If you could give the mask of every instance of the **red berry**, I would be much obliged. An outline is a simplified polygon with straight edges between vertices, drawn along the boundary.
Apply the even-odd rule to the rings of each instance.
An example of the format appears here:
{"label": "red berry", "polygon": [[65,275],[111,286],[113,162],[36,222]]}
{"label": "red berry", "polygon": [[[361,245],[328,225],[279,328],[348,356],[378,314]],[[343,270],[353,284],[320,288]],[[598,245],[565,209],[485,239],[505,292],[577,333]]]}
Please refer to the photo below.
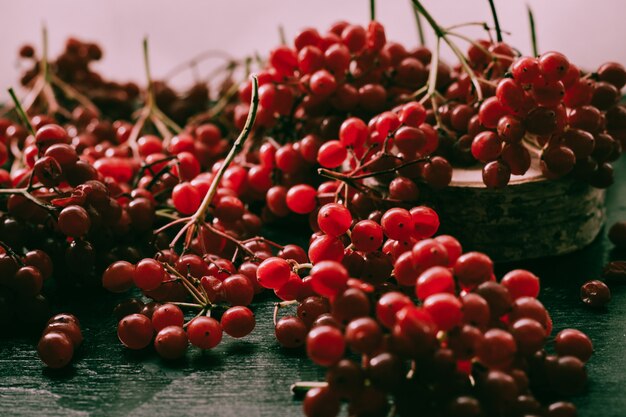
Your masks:
{"label": "red berry", "polygon": [[43,335],[39,341],[37,347],[38,354],[41,360],[49,367],[55,369],[62,368],[69,364],[73,356],[74,348],[72,343],[67,335],[63,333],[53,331]]}
{"label": "red berry", "polygon": [[340,360],[343,356],[345,349],[345,342],[341,331],[334,327],[326,325],[314,327],[309,333],[306,340],[307,354],[312,361],[321,366],[331,366]]}
{"label": "red berry", "polygon": [[278,289],[288,281],[291,273],[291,268],[287,261],[281,258],[276,257],[272,257],[263,261],[259,266],[257,270],[257,280],[264,288]]}
{"label": "red berry", "polygon": [[166,277],[166,273],[164,268],[159,261],[149,258],[147,258],[142,260],[135,266],[133,274],[133,281],[138,288],[148,291],[158,288]]}
{"label": "red berry", "polygon": [[184,323],[184,315],[181,309],[177,305],[167,303],[160,306],[153,312],[152,319],[152,324],[154,328],[157,332],[166,327],[171,326],[175,326],[182,327]]}
{"label": "red berry", "polygon": [[221,326],[219,322],[213,318],[204,316],[200,316],[191,320],[187,328],[187,335],[191,344],[202,349],[211,349],[218,345],[222,339],[222,334],[223,334]]}
{"label": "red berry", "polygon": [[522,297],[537,297],[539,293],[540,287],[539,277],[528,271],[520,269],[508,272],[502,279],[501,283],[509,292],[512,298],[515,299]]}
{"label": "red berry", "polygon": [[223,329],[229,336],[236,338],[240,338],[245,336],[252,332],[256,323],[254,314],[249,308],[242,306],[235,306],[237,307],[232,307],[225,311],[220,322]]}
{"label": "red berry", "polygon": [[123,318],[118,325],[117,334],[120,341],[123,345],[130,349],[137,350],[142,349],[149,345],[152,340],[154,330],[150,318],[149,318],[142,314],[132,314]]}
{"label": "red berry", "polygon": [[186,332],[182,327],[171,325],[160,330],[156,335],[154,343],[155,349],[159,355],[163,358],[171,360],[181,358],[185,353],[188,346],[188,340]]}
{"label": "red berry", "polygon": [[339,236],[345,233],[349,228],[352,222],[352,216],[349,210],[343,205],[335,203],[330,203],[321,207],[317,216],[317,223],[321,230],[328,235],[333,236]]}

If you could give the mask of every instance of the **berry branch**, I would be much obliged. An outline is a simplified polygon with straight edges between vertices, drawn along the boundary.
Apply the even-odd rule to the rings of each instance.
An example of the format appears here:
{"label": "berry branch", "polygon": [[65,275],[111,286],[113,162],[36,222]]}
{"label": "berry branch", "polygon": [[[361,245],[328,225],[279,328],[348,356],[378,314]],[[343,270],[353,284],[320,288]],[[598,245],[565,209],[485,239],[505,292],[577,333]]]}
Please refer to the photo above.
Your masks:
{"label": "berry branch", "polygon": [[488,0],[493,18],[496,34],[496,38],[498,42],[502,42],[503,41],[502,34],[500,27],[498,15],[496,10],[494,0]]}
{"label": "berry branch", "polygon": [[137,141],[147,121],[150,120],[163,138],[164,147],[167,147],[172,137],[172,132],[176,134],[181,132],[182,128],[161,111],[156,103],[153,80],[151,74],[149,58],[149,51],[148,38],[144,38],[143,43],[143,52],[144,68],[147,82],[145,103],[142,109],[137,112],[138,116],[129,136],[128,143],[134,155],[137,156],[139,153]]}
{"label": "berry branch", "polygon": [[537,41],[534,14],[530,5],[527,5],[527,9],[530,29],[531,39],[532,52],[534,57],[540,56],[539,55]]}
{"label": "berry branch", "polygon": [[[470,79],[475,89],[477,97],[477,101],[480,102],[483,100],[483,94],[481,85],[473,70],[470,66],[465,57],[458,47],[450,40],[447,32],[439,25],[425,8],[419,0],[412,0],[414,7],[427,21],[435,33],[436,37],[443,40],[448,46],[459,60],[460,64]],[[437,68],[431,66],[430,72],[437,71]],[[439,47],[438,45],[434,51],[438,51]]]}
{"label": "berry branch", "polygon": [[157,230],[157,234],[179,223],[186,222],[186,223],[169,244],[173,248],[180,237],[186,232],[185,249],[189,247],[193,238],[203,226],[213,230],[205,221],[206,215],[220,183],[226,171],[236,156],[241,150],[246,140],[250,134],[255,121],[259,102],[258,95],[258,80],[256,76],[252,76],[252,84],[253,84],[250,108],[244,127],[225,158],[212,181],[209,189],[196,212],[192,215],[188,217],[179,219],[172,222]]}

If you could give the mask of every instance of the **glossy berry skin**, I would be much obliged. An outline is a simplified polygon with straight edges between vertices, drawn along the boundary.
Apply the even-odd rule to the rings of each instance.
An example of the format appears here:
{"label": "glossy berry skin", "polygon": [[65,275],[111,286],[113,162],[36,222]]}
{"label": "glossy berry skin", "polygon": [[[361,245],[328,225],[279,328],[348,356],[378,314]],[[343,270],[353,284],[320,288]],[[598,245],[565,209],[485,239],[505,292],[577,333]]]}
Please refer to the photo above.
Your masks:
{"label": "glossy berry skin", "polygon": [[257,270],[257,279],[260,285],[265,288],[278,289],[288,281],[291,273],[291,269],[288,263],[283,258],[272,257],[263,261],[259,266]]}
{"label": "glossy berry skin", "polygon": [[306,340],[308,329],[304,322],[298,317],[289,316],[287,317],[283,317],[276,323],[275,330],[275,335],[277,340],[283,347],[291,349],[303,346]]}
{"label": "glossy berry skin", "polygon": [[496,159],[501,155],[503,145],[501,139],[494,132],[486,131],[478,134],[473,140],[471,148],[471,152],[475,159],[481,162],[486,163]]}
{"label": "glossy berry skin", "polygon": [[479,351],[478,357],[481,362],[487,366],[498,369],[505,369],[509,367],[513,360],[517,347],[515,340],[510,333],[499,329],[491,329],[485,333],[483,343]]}
{"label": "glossy berry skin", "polygon": [[438,230],[440,223],[438,214],[431,208],[426,206],[420,206],[412,208],[410,211],[413,227],[412,236],[416,239],[423,239],[432,237]]}
{"label": "glossy berry skin", "polygon": [[327,168],[331,169],[336,168],[342,165],[348,154],[346,147],[338,140],[332,140],[325,143],[320,147],[318,151],[317,160],[321,166]]}
{"label": "glossy berry skin", "polygon": [[306,343],[307,349],[307,354],[312,361],[319,365],[328,367],[339,361],[343,356],[345,349],[345,342],[341,331],[334,327],[324,325],[313,328],[308,334]]}
{"label": "glossy berry skin", "polygon": [[528,57],[523,57],[514,62],[511,68],[511,70],[513,77],[518,83],[525,84],[529,84],[533,83],[537,81],[541,75],[541,71],[540,69],[538,60],[536,58]]}
{"label": "glossy berry skin", "polygon": [[488,163],[483,167],[482,174],[483,182],[488,188],[493,189],[500,189],[505,187],[509,183],[510,179],[512,173],[510,168],[505,162],[499,161],[492,161]]}
{"label": "glossy berry skin", "polygon": [[606,306],[611,301],[611,293],[609,288],[604,282],[597,280],[591,280],[582,285],[580,292],[581,299],[587,306],[595,308],[601,308]]}
{"label": "glossy berry skin", "polygon": [[418,272],[419,273],[433,266],[445,266],[449,265],[449,260],[447,251],[444,245],[443,245],[434,239],[426,239],[418,242],[414,245],[411,251],[413,264]]}
{"label": "glossy berry skin", "polygon": [[459,257],[454,266],[454,275],[462,286],[471,287],[478,285],[483,282],[488,281],[493,273],[493,263],[487,255],[477,252],[469,252]]}
{"label": "glossy berry skin", "polygon": [[159,331],[155,337],[154,346],[156,351],[162,358],[170,360],[178,359],[184,355],[188,346],[188,339],[185,330],[179,326],[167,326]]}
{"label": "glossy berry skin", "polygon": [[587,362],[593,354],[593,346],[591,341],[587,335],[580,331],[575,329],[564,329],[557,334],[554,341],[554,346],[556,353],[560,356],[574,356],[583,362]]}
{"label": "glossy berry skin", "polygon": [[172,192],[172,198],[174,206],[181,214],[190,215],[194,213],[200,206],[202,198],[198,190],[194,186],[187,182],[183,182],[176,185]]}
{"label": "glossy berry skin", "polygon": [[331,236],[339,236],[345,233],[349,229],[352,222],[352,216],[349,210],[343,205],[335,203],[329,203],[321,207],[318,213],[317,219],[318,225],[323,232]]}
{"label": "glossy berry skin", "polygon": [[43,335],[39,341],[37,347],[37,351],[40,358],[49,368],[56,369],[62,368],[68,365],[73,356],[74,348],[72,343],[68,336],[63,333],[53,331]]}
{"label": "glossy berry skin", "polygon": [[240,274],[235,274],[226,278],[222,283],[222,290],[224,297],[229,304],[235,306],[242,306],[249,305],[253,299],[255,291],[251,281],[245,276]]}
{"label": "glossy berry skin", "polygon": [[346,288],[349,277],[348,273],[342,264],[334,261],[322,261],[315,264],[310,272],[312,289],[319,295],[329,298],[335,297],[338,293]]}
{"label": "glossy berry skin", "polygon": [[303,409],[305,417],[333,417],[339,415],[341,404],[338,397],[327,387],[317,387],[308,390],[303,402]]}
{"label": "glossy berry skin", "polygon": [[140,261],[135,267],[133,273],[133,282],[140,289],[148,291],[158,288],[166,277],[166,273],[164,267],[157,261],[153,259],[147,258]]}
{"label": "glossy berry skin", "polygon": [[315,264],[322,261],[329,260],[340,262],[344,256],[344,247],[342,242],[340,239],[326,235],[318,237],[309,245],[308,256],[311,262]]}
{"label": "glossy berry skin", "polygon": [[78,238],[84,236],[90,230],[91,222],[88,213],[84,208],[76,205],[72,205],[64,208],[59,215],[58,221],[58,225],[61,232],[70,237]]}
{"label": "glossy berry skin", "polygon": [[345,338],[348,345],[353,352],[369,354],[375,351],[380,345],[382,341],[382,332],[376,320],[370,317],[362,317],[351,321],[346,327],[345,332]]}
{"label": "glossy berry skin", "polygon": [[245,336],[252,332],[256,324],[255,317],[251,310],[249,308],[242,306],[235,306],[237,307],[232,307],[225,311],[221,319],[220,323],[225,333],[235,338],[240,338]]}
{"label": "glossy berry skin", "polygon": [[540,71],[545,79],[557,81],[563,79],[567,73],[570,65],[568,59],[562,54],[558,52],[548,52],[541,55],[538,61]]}
{"label": "glossy berry skin", "polygon": [[216,347],[221,342],[223,333],[222,328],[219,322],[213,318],[204,316],[193,318],[187,327],[187,335],[191,344],[201,349],[210,349]]}
{"label": "glossy berry skin", "polygon": [[79,326],[76,322],[69,321],[65,322],[57,321],[48,324],[44,330],[42,334],[45,334],[51,332],[56,332],[63,333],[68,336],[74,347],[76,349],[82,344],[83,340],[83,336],[81,330]]}
{"label": "glossy berry skin", "polygon": [[538,277],[529,271],[519,269],[508,272],[502,279],[501,284],[507,288],[512,298],[515,299],[522,297],[537,297],[540,290],[540,282]]}
{"label": "glossy berry skin", "polygon": [[423,301],[432,295],[440,293],[447,293],[454,294],[455,290],[455,286],[454,277],[450,269],[439,266],[434,266],[421,273],[417,281],[415,289],[416,295],[421,301]]}
{"label": "glossy berry skin", "polygon": [[127,291],[132,287],[133,283],[134,266],[128,262],[124,261],[117,261],[109,266],[104,272],[102,278],[102,284],[104,288],[112,292],[119,293]]}
{"label": "glossy berry skin", "polygon": [[142,349],[149,345],[152,340],[154,332],[150,318],[149,318],[142,314],[132,314],[125,317],[118,324],[117,334],[120,341],[123,345],[130,349],[137,350]]}
{"label": "glossy berry skin", "polygon": [[403,240],[411,235],[414,226],[411,214],[408,210],[400,208],[393,208],[384,213],[381,223],[385,235],[392,239],[399,240]]}
{"label": "glossy berry skin", "polygon": [[455,295],[445,292],[429,295],[424,301],[423,307],[425,311],[429,313],[435,323],[440,330],[447,331],[460,324],[462,318],[462,314],[461,310],[462,304]]}
{"label": "glossy berry skin", "polygon": [[317,194],[315,189],[309,185],[305,184],[300,184],[290,188],[286,197],[286,202],[289,209],[298,214],[307,214],[314,210],[317,204],[316,199]]}
{"label": "glossy berry skin", "polygon": [[173,304],[168,303],[160,306],[155,310],[152,316],[152,323],[153,327],[157,332],[166,327],[171,326],[175,326],[182,327],[184,322],[184,315],[181,309],[177,306]]}
{"label": "glossy berry skin", "polygon": [[362,220],[355,224],[351,232],[351,240],[356,250],[363,252],[371,252],[379,249],[383,242],[383,229],[379,224],[372,220]]}
{"label": "glossy berry skin", "polygon": [[376,317],[381,324],[388,328],[392,328],[396,320],[396,313],[404,308],[413,304],[410,298],[399,292],[387,292],[378,301],[376,305]]}

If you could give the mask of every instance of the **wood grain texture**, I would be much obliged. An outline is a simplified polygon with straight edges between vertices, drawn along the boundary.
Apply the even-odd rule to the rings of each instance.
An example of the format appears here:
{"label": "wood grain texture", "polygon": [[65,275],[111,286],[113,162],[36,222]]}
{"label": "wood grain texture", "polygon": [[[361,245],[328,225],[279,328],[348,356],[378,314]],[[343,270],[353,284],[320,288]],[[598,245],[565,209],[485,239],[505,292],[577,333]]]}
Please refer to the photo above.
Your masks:
{"label": "wood grain texture", "polygon": [[[251,336],[240,341],[226,337],[222,345],[213,351],[204,353],[191,348],[185,359],[174,363],[164,363],[152,352],[128,352],[116,341],[115,324],[110,312],[118,297],[100,294],[77,301],[69,294],[62,294],[57,297],[62,308],[74,311],[80,315],[86,343],[69,370],[59,373],[48,372],[37,360],[35,350],[36,337],[5,340],[0,340],[0,416],[131,416],[138,417],[186,416],[248,417],[301,415],[301,403],[291,398],[288,385],[297,380],[321,380],[325,371],[309,363],[302,353],[285,351],[275,343],[271,321],[273,300],[269,295],[253,305],[258,325]],[[576,327],[588,333],[594,342],[596,352],[588,365],[590,380],[588,393],[573,400],[579,407],[579,416],[623,417],[626,413],[626,353],[626,287],[612,285],[613,299],[606,311],[590,311],[580,303],[578,293],[580,285],[588,279],[597,278],[604,263],[610,259],[626,259],[626,255],[614,253],[605,236],[606,228],[593,244],[581,251],[564,256],[498,266],[498,275],[515,267],[527,267],[542,277],[542,300],[552,315],[556,332],[566,327]],[[608,223],[626,219],[626,163],[622,161],[616,169],[617,183],[607,194]]]}

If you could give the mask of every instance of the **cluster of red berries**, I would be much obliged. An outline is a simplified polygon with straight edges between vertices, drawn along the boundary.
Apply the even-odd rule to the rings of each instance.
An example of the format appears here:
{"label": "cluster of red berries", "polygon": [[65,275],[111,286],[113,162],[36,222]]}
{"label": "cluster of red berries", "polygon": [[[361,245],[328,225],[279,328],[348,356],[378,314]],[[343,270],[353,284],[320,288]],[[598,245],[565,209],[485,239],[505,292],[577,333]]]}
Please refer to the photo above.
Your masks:
{"label": "cluster of red berries", "polygon": [[37,349],[40,359],[49,367],[53,369],[63,368],[69,364],[73,357],[75,350],[79,348],[83,341],[83,338],[78,319],[73,314],[62,313],[54,316],[49,320],[43,332],[38,344]]}
{"label": "cluster of red berries", "polygon": [[[297,314],[274,319],[276,339],[287,348],[304,347],[312,361],[328,368],[327,385],[309,390],[303,404],[306,416],[336,416],[344,399],[352,415],[385,415],[391,399],[399,415],[411,414],[417,402],[426,415],[573,415],[575,408],[564,401],[545,406],[538,398],[575,395],[584,389],[592,344],[586,335],[574,329],[563,330],[548,344],[553,321],[538,299],[539,279],[529,271],[513,270],[497,281],[491,259],[483,253],[465,252],[455,237],[437,234],[440,222],[436,211],[419,201],[450,184],[454,166],[482,164],[484,184],[494,189],[507,185],[512,175],[524,175],[535,156],[547,179],[571,175],[602,188],[612,183],[611,163],[620,155],[626,131],[626,109],[617,103],[626,77],[623,66],[609,62],[595,73],[583,74],[560,53],[550,52],[536,58],[522,57],[505,42],[473,41],[454,69],[439,60],[439,52],[420,47],[410,51],[400,44],[387,41],[383,26],[374,20],[366,27],[339,21],[325,33],[306,28],[294,38],[294,47],[283,45],[270,52],[266,69],[239,86],[238,100],[221,91],[225,104],[219,111],[203,113],[209,105],[208,88],[198,83],[182,96],[163,83],[149,82],[135,125],[127,120],[142,94],[134,84],[111,84],[89,67],[103,55],[98,46],[71,39],[57,61],[47,62],[27,46],[20,53],[35,63],[22,82],[34,89],[47,87],[76,92],[64,106],[81,103],[66,114],[37,97],[25,111],[16,103],[22,124],[0,119],[0,174],[2,210],[0,234],[6,253],[0,255],[0,306],[47,306],[40,290],[46,277],[76,276],[81,285],[97,283],[115,293],[138,289],[145,298],[130,298],[115,308],[120,342],[130,350],[152,346],[161,357],[174,360],[184,355],[190,343],[203,350],[216,347],[225,333],[236,338],[247,336],[256,326],[251,306],[255,295],[269,288],[281,300],[276,309],[298,303]],[[51,368],[66,366],[83,339],[75,317],[62,314],[51,319],[38,346],[40,357]],[[294,214],[309,216],[313,232],[308,247],[281,245],[259,236],[263,223]],[[592,306],[608,300],[601,285],[586,285],[582,299]],[[451,33],[434,26],[439,39]],[[230,148],[236,129],[242,131]]]}
{"label": "cluster of red berries", "polygon": [[[103,54],[101,47],[97,43],[83,41],[75,38],[69,38],[66,42],[64,51],[54,60],[49,59],[47,63],[47,70],[52,77],[57,77],[61,85],[55,87],[62,92],[65,85],[69,85],[74,89],[92,102],[102,114],[112,119],[130,119],[140,98],[141,90],[135,82],[118,82],[107,79],[91,67],[92,63],[102,60]],[[184,124],[191,117],[207,110],[210,103],[210,97],[207,83],[197,82],[185,92],[179,92],[175,90],[165,82],[161,81],[153,84],[156,102],[165,113],[178,123]],[[29,68],[25,69],[20,81],[23,86],[30,88],[34,88],[42,71],[43,57],[38,56],[35,48],[30,45],[25,45],[20,48],[19,57],[32,64]],[[34,102],[34,109],[41,109],[41,103]],[[69,101],[76,99],[70,95],[61,99]],[[86,110],[76,110],[81,113]]]}
{"label": "cluster of red berries", "polygon": [[[452,68],[439,61],[432,63],[433,53],[423,46],[409,52],[403,45],[386,41],[383,26],[373,20],[367,28],[342,22],[336,24],[324,35],[309,27],[294,37],[294,47],[280,46],[271,52],[267,69],[260,73],[260,110],[256,128],[271,139],[261,143],[251,160],[258,164],[250,176],[264,176],[266,185],[272,177],[275,188],[267,195],[270,214],[283,217],[289,212],[284,200],[290,188],[303,183],[317,184],[309,179],[314,166],[338,169],[355,178],[347,184],[353,192],[361,191],[364,173],[370,178],[392,173],[438,188],[449,185],[453,166],[481,166],[486,187],[499,188],[507,185],[512,175],[523,176],[536,158],[545,178],[554,179],[569,175],[603,189],[613,183],[611,162],[617,159],[622,151],[626,113],[619,103],[620,92],[626,81],[626,70],[618,63],[605,63],[594,73],[583,73],[558,52],[548,52],[537,58],[523,57],[506,43],[481,40],[471,42],[466,55],[458,55],[465,65]],[[234,109],[235,124],[241,126],[248,108],[244,103]],[[250,99],[250,86],[248,82],[241,87],[240,98],[245,103]],[[433,155],[437,160],[409,167],[410,162]]]}
{"label": "cluster of red berries", "polygon": [[246,336],[255,328],[255,317],[251,310],[243,306],[231,307],[223,313],[219,321],[212,317],[204,316],[198,316],[186,322],[183,311],[176,304],[167,303],[159,305],[144,306],[139,312],[124,316],[119,322],[117,332],[119,340],[125,347],[135,350],[143,349],[152,343],[158,355],[165,359],[177,359],[183,356],[187,350],[189,343],[201,349],[210,349],[215,347],[221,342],[224,332],[234,338],[240,338]]}
{"label": "cluster of red berries", "polygon": [[[324,234],[313,239],[309,251],[310,265],[302,265],[275,258],[266,259],[256,271],[259,283],[285,295],[296,280],[309,291],[290,292],[298,303],[297,315],[281,317],[276,323],[275,332],[280,345],[291,348],[305,345],[310,360],[328,368],[327,386],[310,389],[304,401],[306,416],[337,415],[341,400],[347,400],[352,414],[382,415],[387,412],[390,397],[401,416],[418,402],[426,404],[427,414],[445,410],[455,417],[464,407],[490,415],[514,415],[518,409],[530,414],[545,410],[535,396],[546,394],[569,396],[583,392],[586,382],[585,363],[592,354],[592,344],[587,336],[574,329],[563,330],[554,338],[555,355],[546,353],[548,337],[552,330],[552,321],[546,309],[536,298],[539,293],[539,278],[526,270],[513,270],[497,283],[491,259],[487,255],[476,252],[463,253],[460,243],[451,236],[434,236],[439,224],[436,213],[427,207],[417,207],[411,210],[396,208],[386,211],[378,222],[370,219],[353,223],[348,210],[342,206],[331,202],[320,209],[317,223]],[[570,403],[554,403],[552,409],[571,409]],[[308,276],[300,280],[297,272],[310,268]],[[344,248],[343,237],[352,243]],[[382,248],[383,253],[370,257]]]}

